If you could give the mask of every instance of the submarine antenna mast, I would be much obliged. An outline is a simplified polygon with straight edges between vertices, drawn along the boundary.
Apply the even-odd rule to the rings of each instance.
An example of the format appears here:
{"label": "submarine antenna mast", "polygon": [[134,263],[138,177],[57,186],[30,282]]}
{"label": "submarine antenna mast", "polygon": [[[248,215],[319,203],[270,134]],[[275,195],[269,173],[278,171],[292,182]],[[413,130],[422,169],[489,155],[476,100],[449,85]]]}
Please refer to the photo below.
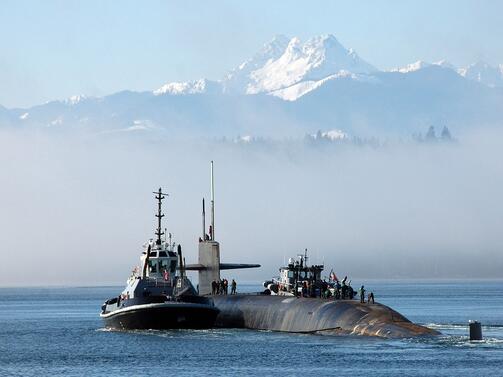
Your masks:
{"label": "submarine antenna mast", "polygon": [[202,202],[202,240],[205,241],[206,241],[206,232],[205,215],[205,200],[203,197]]}
{"label": "submarine antenna mast", "polygon": [[161,188],[159,188],[158,192],[152,192],[157,195],[155,197],[158,201],[158,213],[155,215],[158,219],[158,226],[156,230],[155,234],[157,237],[156,243],[157,245],[161,245],[162,239],[161,241],[161,236],[165,233],[162,231],[162,227],[161,220],[164,215],[162,212],[162,201],[168,194],[163,193]]}
{"label": "submarine antenna mast", "polygon": [[214,213],[214,165],[212,160],[211,162],[211,189],[211,236],[211,240],[214,241],[215,239],[215,232]]}

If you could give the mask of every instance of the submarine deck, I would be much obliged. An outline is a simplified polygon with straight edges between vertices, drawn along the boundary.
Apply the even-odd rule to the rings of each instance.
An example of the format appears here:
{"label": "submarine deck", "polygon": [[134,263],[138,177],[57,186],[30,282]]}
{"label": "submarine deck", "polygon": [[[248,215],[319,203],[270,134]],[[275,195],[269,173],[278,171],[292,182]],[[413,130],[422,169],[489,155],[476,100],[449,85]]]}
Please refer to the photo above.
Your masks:
{"label": "submarine deck", "polygon": [[301,333],[314,333],[332,335],[362,335],[395,338],[438,335],[437,331],[413,323],[399,313],[385,305],[377,303],[373,304],[362,303],[351,300],[336,300],[313,298],[244,294],[236,295],[217,295],[212,297],[216,306],[220,311],[215,323],[216,327],[231,328],[242,328]]}

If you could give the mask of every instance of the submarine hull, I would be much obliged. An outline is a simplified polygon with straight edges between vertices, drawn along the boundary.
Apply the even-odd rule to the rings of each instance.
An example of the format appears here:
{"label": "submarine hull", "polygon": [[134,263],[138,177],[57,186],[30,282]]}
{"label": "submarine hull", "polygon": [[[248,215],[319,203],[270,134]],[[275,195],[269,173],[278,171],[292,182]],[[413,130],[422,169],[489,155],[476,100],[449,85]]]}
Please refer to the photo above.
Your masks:
{"label": "submarine hull", "polygon": [[214,304],[220,311],[216,319],[215,326],[229,328],[242,328],[301,333],[312,333],[332,335],[358,335],[375,336],[389,338],[406,338],[410,337],[438,335],[437,331],[413,323],[399,313],[384,305],[377,303],[373,304],[361,303],[350,300],[332,300],[316,298],[302,298],[283,296],[258,295],[231,295],[213,296]]}
{"label": "submarine hull", "polygon": [[219,311],[216,307],[205,305],[189,303],[166,303],[164,304],[156,304],[136,305],[117,310],[113,312],[100,315],[104,322],[106,327],[117,329],[201,329],[213,327]]}

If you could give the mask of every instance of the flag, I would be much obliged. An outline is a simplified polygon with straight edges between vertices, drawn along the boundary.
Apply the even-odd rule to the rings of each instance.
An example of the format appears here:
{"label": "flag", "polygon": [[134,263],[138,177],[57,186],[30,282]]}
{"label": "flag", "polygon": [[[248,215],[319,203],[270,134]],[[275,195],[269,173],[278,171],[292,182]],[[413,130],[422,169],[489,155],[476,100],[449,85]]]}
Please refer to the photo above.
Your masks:
{"label": "flag", "polygon": [[167,269],[165,269],[163,275],[165,281],[168,281],[169,279],[169,273]]}
{"label": "flag", "polygon": [[338,279],[334,271],[332,270],[331,269],[330,277],[330,281],[338,281]]}

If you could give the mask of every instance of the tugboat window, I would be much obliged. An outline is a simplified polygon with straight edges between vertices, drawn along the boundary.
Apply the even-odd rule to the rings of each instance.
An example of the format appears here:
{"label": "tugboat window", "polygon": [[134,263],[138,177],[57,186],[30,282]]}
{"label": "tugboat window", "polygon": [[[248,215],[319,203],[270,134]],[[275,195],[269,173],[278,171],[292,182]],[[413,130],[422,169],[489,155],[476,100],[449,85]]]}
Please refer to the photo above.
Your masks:
{"label": "tugboat window", "polygon": [[167,260],[160,260],[159,263],[159,271],[161,271],[161,272],[168,269],[168,264],[169,264]]}
{"label": "tugboat window", "polygon": [[157,271],[157,265],[156,261],[149,261],[149,272],[154,273],[158,272]]}

